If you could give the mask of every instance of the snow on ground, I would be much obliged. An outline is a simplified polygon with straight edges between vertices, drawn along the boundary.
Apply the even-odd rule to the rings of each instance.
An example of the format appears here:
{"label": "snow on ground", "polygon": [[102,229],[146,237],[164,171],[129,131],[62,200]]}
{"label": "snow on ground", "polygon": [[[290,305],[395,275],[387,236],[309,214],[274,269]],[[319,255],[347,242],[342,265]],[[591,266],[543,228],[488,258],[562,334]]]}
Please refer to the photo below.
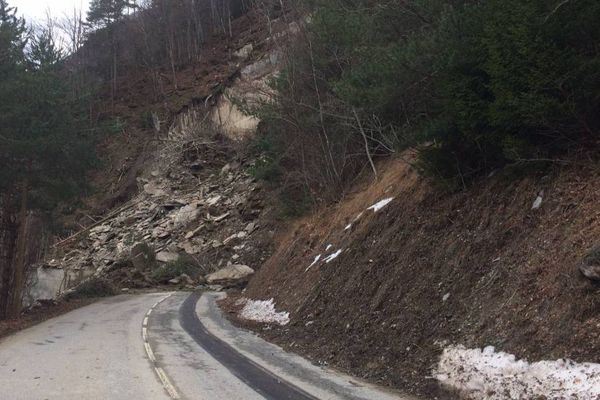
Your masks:
{"label": "snow on ground", "polygon": [[318,255],[317,255],[312,263],[306,268],[305,272],[306,272],[312,268],[321,258],[321,254],[320,254]]}
{"label": "snow on ground", "polygon": [[290,322],[289,312],[277,312],[275,308],[274,299],[266,300],[255,300],[245,299],[245,304],[239,314],[241,318],[248,320],[265,323],[276,323],[280,325],[286,325]]}
{"label": "snow on ground", "polygon": [[328,244],[325,250],[325,251],[329,251],[330,248],[334,246],[332,244]]}
{"label": "snow on ground", "polygon": [[374,210],[372,211],[377,212],[379,211],[390,203],[394,198],[392,197],[390,198],[384,199],[378,202],[367,209],[368,210]]}
{"label": "snow on ground", "polygon": [[360,212],[354,219],[352,222],[347,225],[344,229],[344,231],[349,230],[353,225],[356,222],[362,217],[363,213],[364,212]]}
{"label": "snow on ground", "polygon": [[501,400],[508,399],[579,399],[583,400],[600,399],[600,364],[586,363],[576,363],[569,360],[543,361],[530,363],[525,360],[517,360],[515,356],[504,352],[497,352],[490,346],[483,349],[468,349],[462,346],[449,346],[444,351],[433,375],[446,387],[459,391],[462,396],[471,399]]}
{"label": "snow on ground", "polygon": [[324,259],[325,263],[329,263],[339,256],[342,252],[342,249],[338,250],[334,253],[328,256]]}

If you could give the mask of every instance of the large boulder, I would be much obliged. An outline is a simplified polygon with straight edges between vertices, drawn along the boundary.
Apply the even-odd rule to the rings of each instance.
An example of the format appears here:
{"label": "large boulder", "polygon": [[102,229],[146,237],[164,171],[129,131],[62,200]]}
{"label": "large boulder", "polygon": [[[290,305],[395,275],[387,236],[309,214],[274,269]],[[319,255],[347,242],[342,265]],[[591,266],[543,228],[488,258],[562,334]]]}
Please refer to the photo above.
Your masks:
{"label": "large boulder", "polygon": [[207,283],[211,285],[217,284],[225,287],[229,287],[241,285],[245,283],[249,280],[250,276],[254,274],[254,270],[247,265],[237,264],[230,265],[220,270],[206,276]]}
{"label": "large boulder", "polygon": [[168,263],[175,262],[179,258],[179,254],[174,252],[166,251],[162,251],[156,254],[156,260],[162,263]]}
{"label": "large boulder", "polygon": [[135,268],[139,271],[143,271],[155,268],[157,264],[156,259],[155,252],[153,248],[144,242],[139,242],[134,245],[131,249],[130,254],[130,258],[131,262]]}
{"label": "large boulder", "polygon": [[600,246],[597,246],[585,257],[579,265],[579,269],[584,276],[589,279],[595,281],[600,281]]}

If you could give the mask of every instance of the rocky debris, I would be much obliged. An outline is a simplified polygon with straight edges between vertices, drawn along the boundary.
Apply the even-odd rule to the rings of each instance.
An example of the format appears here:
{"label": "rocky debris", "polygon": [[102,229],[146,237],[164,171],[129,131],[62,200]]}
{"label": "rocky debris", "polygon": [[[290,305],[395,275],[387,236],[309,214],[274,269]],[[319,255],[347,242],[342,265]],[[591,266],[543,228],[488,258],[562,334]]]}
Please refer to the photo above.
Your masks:
{"label": "rocky debris", "polygon": [[[88,234],[53,256],[52,264],[64,268],[69,278],[68,288],[82,279],[93,275],[106,276],[119,287],[136,288],[150,287],[158,283],[146,276],[160,265],[175,262],[181,256],[190,255],[200,264],[204,275],[234,263],[239,266],[226,271],[238,271],[231,275],[225,275],[221,278],[213,278],[215,282],[223,281],[228,282],[241,281],[253,272],[252,268],[238,264],[258,265],[268,255],[271,233],[262,228],[266,225],[259,220],[263,214],[264,206],[260,185],[248,173],[244,161],[218,160],[225,153],[207,149],[200,152],[196,148],[194,154],[178,151],[179,161],[169,161],[168,166],[161,165],[161,158],[150,166],[149,173],[138,179],[142,191],[113,218],[90,230]],[[203,166],[200,173],[192,167],[199,163]],[[183,284],[191,284],[185,278]]]}
{"label": "rocky debris", "polygon": [[241,48],[232,54],[236,57],[243,60],[247,60],[252,52],[254,48],[252,44],[250,43]]}
{"label": "rocky debris", "polygon": [[585,257],[579,265],[579,269],[582,274],[587,278],[594,281],[600,281],[600,246],[597,246]]}
{"label": "rocky debris", "polygon": [[215,284],[227,287],[237,286],[248,281],[249,277],[254,274],[254,270],[247,265],[239,264],[232,264],[213,273],[206,276],[206,280],[208,284],[213,285]]}

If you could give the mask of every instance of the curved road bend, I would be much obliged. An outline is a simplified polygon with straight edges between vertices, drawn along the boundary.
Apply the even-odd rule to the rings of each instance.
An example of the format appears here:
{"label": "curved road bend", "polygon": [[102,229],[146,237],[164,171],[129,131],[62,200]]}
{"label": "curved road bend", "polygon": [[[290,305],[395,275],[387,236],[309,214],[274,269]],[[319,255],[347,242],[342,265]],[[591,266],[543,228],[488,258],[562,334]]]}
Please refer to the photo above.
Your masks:
{"label": "curved road bend", "polygon": [[219,295],[193,293],[124,295],[106,299],[45,322],[0,341],[0,399],[23,400],[166,400],[173,399],[196,400],[312,400],[316,399],[381,400],[396,400],[407,399],[396,394],[384,392],[349,377],[314,366],[300,357],[292,355],[246,331],[235,328],[223,318],[215,303]]}

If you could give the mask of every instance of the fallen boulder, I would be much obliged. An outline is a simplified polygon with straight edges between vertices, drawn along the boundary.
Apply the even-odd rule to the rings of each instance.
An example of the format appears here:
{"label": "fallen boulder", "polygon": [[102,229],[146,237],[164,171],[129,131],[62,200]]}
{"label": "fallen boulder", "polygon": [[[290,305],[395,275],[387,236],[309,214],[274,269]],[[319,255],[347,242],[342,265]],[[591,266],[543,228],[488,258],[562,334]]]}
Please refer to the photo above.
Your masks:
{"label": "fallen boulder", "polygon": [[138,271],[142,271],[152,269],[156,266],[156,260],[155,253],[151,246],[144,242],[140,242],[135,244],[131,249],[130,254],[130,259],[132,264]]}
{"label": "fallen boulder", "polygon": [[600,246],[597,246],[585,257],[579,265],[579,269],[582,274],[588,279],[596,281],[600,281]]}
{"label": "fallen boulder", "polygon": [[211,285],[217,284],[226,287],[236,286],[247,282],[250,276],[254,274],[254,270],[247,265],[237,264],[230,265],[206,276],[207,283]]}
{"label": "fallen boulder", "polygon": [[178,259],[179,255],[176,253],[166,251],[162,251],[156,254],[156,260],[163,263],[167,263],[176,261]]}

